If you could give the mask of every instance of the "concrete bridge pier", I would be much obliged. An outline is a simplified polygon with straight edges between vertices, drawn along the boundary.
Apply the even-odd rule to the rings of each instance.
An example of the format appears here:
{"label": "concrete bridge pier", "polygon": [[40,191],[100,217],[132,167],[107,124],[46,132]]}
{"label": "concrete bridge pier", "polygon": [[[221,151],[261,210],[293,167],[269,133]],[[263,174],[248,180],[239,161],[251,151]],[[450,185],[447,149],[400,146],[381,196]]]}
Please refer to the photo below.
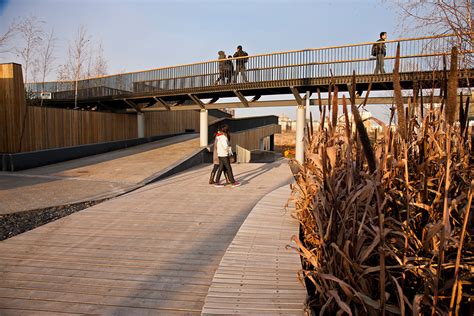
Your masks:
{"label": "concrete bridge pier", "polygon": [[309,108],[309,93],[307,93],[304,101],[298,104],[297,111],[296,134],[296,151],[295,156],[296,160],[300,163],[304,163],[304,131],[306,120],[306,114],[305,103]]}
{"label": "concrete bridge pier", "polygon": [[145,117],[143,112],[137,112],[137,134],[138,138],[142,138],[145,137]]}
{"label": "concrete bridge pier", "polygon": [[208,144],[208,110],[204,109],[200,109],[200,146],[205,148]]}

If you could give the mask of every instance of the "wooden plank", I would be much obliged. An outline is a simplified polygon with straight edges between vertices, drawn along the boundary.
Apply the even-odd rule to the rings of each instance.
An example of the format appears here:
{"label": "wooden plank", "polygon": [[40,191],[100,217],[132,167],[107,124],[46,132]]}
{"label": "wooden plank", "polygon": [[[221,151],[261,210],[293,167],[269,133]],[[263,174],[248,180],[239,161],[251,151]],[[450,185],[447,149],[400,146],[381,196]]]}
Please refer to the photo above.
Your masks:
{"label": "wooden plank", "polygon": [[17,308],[9,309],[0,307],[0,315],[9,316],[52,316],[73,315],[83,315],[85,314],[77,313],[55,312],[51,311],[25,310],[27,309]]}
{"label": "wooden plank", "polygon": [[180,309],[150,308],[143,308],[128,306],[97,304],[78,302],[67,302],[55,300],[38,299],[8,298],[0,297],[0,304],[1,308],[9,310],[23,310],[32,311],[51,312],[55,313],[59,312],[86,315],[97,315],[99,310],[101,315],[131,315],[150,316],[165,312],[168,315],[200,315],[200,310]]}
{"label": "wooden plank", "polygon": [[15,282],[32,282],[68,284],[83,285],[98,287],[105,287],[109,289],[119,288],[120,289],[132,289],[154,291],[178,292],[187,291],[190,293],[205,293],[209,287],[208,285],[188,284],[183,289],[183,284],[173,283],[158,283],[152,280],[139,281],[126,279],[116,279],[97,278],[93,279],[82,276],[72,278],[67,276],[55,275],[46,275],[17,273],[8,273],[8,278],[3,278],[3,280]]}
{"label": "wooden plank", "polygon": [[196,293],[183,291],[154,290],[130,288],[115,288],[91,286],[86,284],[63,284],[46,282],[6,281],[1,286],[2,292],[7,292],[2,289],[7,289],[15,293],[16,290],[29,291],[33,292],[38,291],[62,293],[79,294],[100,296],[109,297],[116,297],[141,299],[170,300],[176,302],[201,302],[207,293]]}

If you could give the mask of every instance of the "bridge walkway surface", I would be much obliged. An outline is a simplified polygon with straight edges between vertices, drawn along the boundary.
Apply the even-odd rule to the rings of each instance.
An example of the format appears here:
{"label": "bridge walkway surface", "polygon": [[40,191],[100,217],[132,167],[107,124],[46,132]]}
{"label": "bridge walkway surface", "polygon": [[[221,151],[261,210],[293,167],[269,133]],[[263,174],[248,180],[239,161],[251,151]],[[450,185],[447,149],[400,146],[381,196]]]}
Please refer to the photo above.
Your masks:
{"label": "bridge walkway surface", "polygon": [[[279,160],[270,164],[235,164],[234,169],[237,178],[243,184],[236,188],[216,188],[207,184],[211,166],[200,166],[73,214],[30,231],[0,242],[0,315],[98,314],[103,315],[188,315],[201,314],[208,293],[214,293],[216,279],[224,268],[229,272],[235,268],[225,263],[226,250],[234,251],[241,226],[244,234],[247,229],[242,225],[259,201],[272,191],[292,182],[292,175],[285,161]],[[287,268],[280,271],[283,282],[288,282],[294,275],[293,284],[297,284],[296,273],[299,269],[298,256],[293,250],[288,250],[296,259],[282,258]],[[301,286],[301,298],[292,294],[293,302],[301,303],[301,315],[303,311],[304,290]],[[291,229],[286,226],[282,242],[286,244],[290,242]],[[253,248],[261,236],[257,234],[247,240]],[[288,191],[280,193],[276,203],[281,204],[288,196]],[[275,239],[281,239],[282,233],[276,224],[274,228]],[[281,206],[281,218],[293,221]],[[288,269],[288,262],[295,262],[294,270]],[[270,217],[278,213],[274,207],[274,212],[267,213]],[[297,223],[293,223],[294,233],[297,234]],[[235,266],[236,273],[241,273],[242,268]],[[262,247],[266,245],[266,238],[262,238]],[[269,263],[276,259],[267,258]],[[265,217],[259,217],[265,223]],[[268,233],[273,230],[263,229]],[[234,239],[234,246],[229,247]]]}
{"label": "bridge walkway surface", "polygon": [[0,172],[0,215],[29,210],[102,199],[115,196],[141,186],[149,179],[156,177],[161,173],[199,150],[199,138],[197,134],[185,134],[125,149],[73,160],[18,172]]}

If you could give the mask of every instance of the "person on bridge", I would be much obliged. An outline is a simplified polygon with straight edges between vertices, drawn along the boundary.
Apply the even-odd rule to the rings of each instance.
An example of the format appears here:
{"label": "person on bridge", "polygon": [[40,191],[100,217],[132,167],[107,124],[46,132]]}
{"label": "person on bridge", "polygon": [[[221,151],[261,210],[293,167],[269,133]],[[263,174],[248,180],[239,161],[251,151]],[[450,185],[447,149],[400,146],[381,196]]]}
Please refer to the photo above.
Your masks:
{"label": "person on bridge", "polygon": [[230,158],[233,154],[232,152],[232,148],[229,143],[230,137],[229,129],[228,125],[224,124],[220,129],[216,137],[217,143],[217,154],[219,158],[219,168],[217,174],[216,182],[215,187],[223,187],[224,185],[220,183],[220,178],[223,171],[227,174],[228,179],[232,185],[232,187],[236,187],[241,184],[234,179],[232,168],[230,162]]}
{"label": "person on bridge", "polygon": [[386,55],[386,47],[385,43],[384,43],[387,37],[387,32],[382,32],[381,31],[379,40],[376,41],[381,43],[379,43],[373,44],[372,49],[372,56],[376,57],[376,65],[374,73],[376,74],[380,72],[380,73],[385,73],[384,66],[384,59]]}
{"label": "person on bridge", "polygon": [[[237,77],[240,72],[242,74],[242,78],[244,82],[248,82],[247,76],[246,73],[246,65],[248,61],[248,57],[244,58],[240,58],[236,60],[236,70],[234,76],[234,82],[238,83],[237,82]],[[239,57],[243,57],[248,56],[247,52],[243,51],[241,45],[239,45],[238,47],[237,45],[237,50],[234,54],[233,56],[234,58]]]}
{"label": "person on bridge", "polygon": [[223,85],[225,83],[226,73],[226,55],[224,51],[219,51],[218,54],[218,59],[220,60],[218,66],[219,71],[219,75],[215,83],[215,84],[219,84],[220,81]]}
{"label": "person on bridge", "polygon": [[230,83],[233,81],[234,71],[234,67],[231,55],[229,55],[225,65],[226,79],[226,83]]}

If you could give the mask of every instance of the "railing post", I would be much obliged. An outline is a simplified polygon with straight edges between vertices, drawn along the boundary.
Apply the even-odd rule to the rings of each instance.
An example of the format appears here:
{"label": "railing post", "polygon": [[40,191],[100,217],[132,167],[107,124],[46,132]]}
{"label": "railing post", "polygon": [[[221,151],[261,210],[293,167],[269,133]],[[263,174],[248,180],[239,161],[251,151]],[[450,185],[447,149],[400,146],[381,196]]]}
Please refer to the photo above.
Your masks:
{"label": "railing post", "polygon": [[144,113],[140,112],[137,112],[137,132],[138,138],[142,138],[145,137],[145,120]]}
{"label": "railing post", "polygon": [[200,146],[202,147],[206,147],[208,144],[208,110],[202,109],[200,111]]}

